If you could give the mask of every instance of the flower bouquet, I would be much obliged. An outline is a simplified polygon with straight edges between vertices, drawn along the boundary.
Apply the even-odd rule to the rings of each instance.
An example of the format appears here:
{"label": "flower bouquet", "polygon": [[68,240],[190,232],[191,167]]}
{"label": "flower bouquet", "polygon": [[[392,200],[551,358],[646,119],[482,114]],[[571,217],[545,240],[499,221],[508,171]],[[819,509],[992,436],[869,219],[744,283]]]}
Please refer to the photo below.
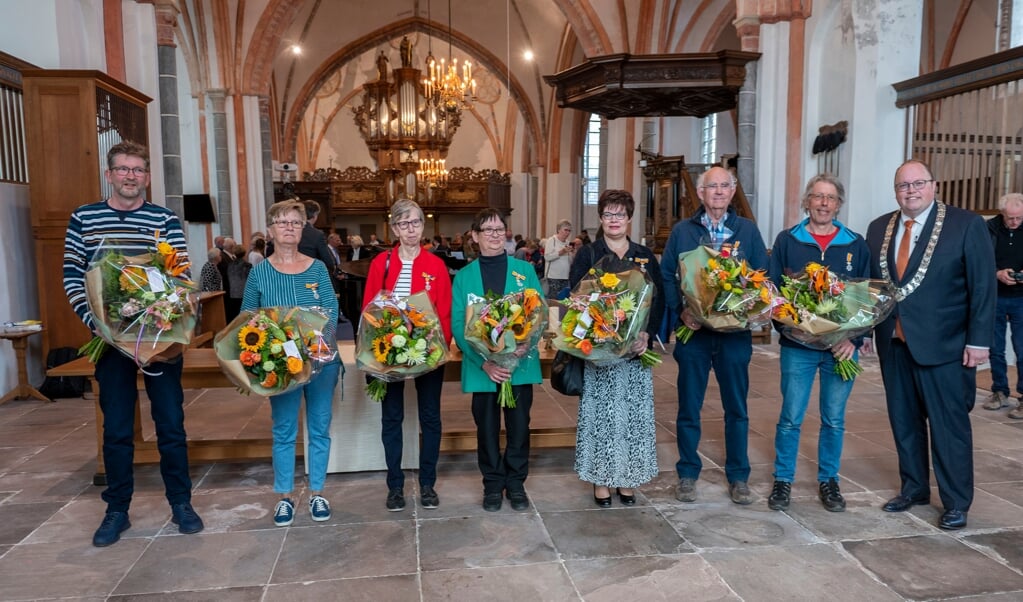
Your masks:
{"label": "flower bouquet", "polygon": [[[521,359],[538,348],[538,342],[546,326],[548,312],[542,296],[536,289],[528,288],[521,291],[500,296],[489,294],[477,301],[470,303],[466,308],[465,337],[469,346],[485,358],[513,372]],[[509,379],[501,383],[498,398],[499,407],[515,408],[516,404]]]}
{"label": "flower bouquet", "polygon": [[[724,246],[719,252],[704,245],[679,255],[678,272],[681,291],[691,314],[705,327],[721,332],[752,330],[768,324],[771,318],[771,309],[775,302],[776,289],[763,270],[754,270],[738,254],[738,242],[732,247]],[[683,324],[675,333],[679,343],[686,344],[694,331]]]}
{"label": "flower bouquet", "polygon": [[280,394],[305,383],[324,365],[336,357],[338,351],[323,340],[322,330],[328,321],[328,315],[316,308],[284,307],[270,307],[243,311],[214,337],[214,349],[220,366],[229,379],[244,392],[266,396]]}
{"label": "flower bouquet", "polygon": [[98,335],[78,351],[95,363],[110,344],[133,359],[140,366],[177,357],[192,338],[196,322],[197,287],[185,277],[189,266],[187,256],[165,241],[160,241],[157,231],[154,242],[154,252],[129,257],[102,243],[85,275],[86,298]]}
{"label": "flower bouquet", "polygon": [[386,383],[414,378],[438,367],[448,361],[448,345],[435,309],[426,292],[420,292],[400,299],[382,290],[367,306],[362,313],[356,347],[356,363],[358,368],[368,373],[367,394],[375,401],[382,401],[386,392]]}
{"label": "flower bouquet", "polygon": [[[648,274],[636,267],[618,272],[609,271],[607,262],[602,258],[574,288],[567,299],[561,301],[568,309],[561,322],[562,337],[553,339],[554,346],[560,350],[598,365],[609,365],[617,362],[629,354],[632,345],[646,327],[650,309],[656,289]],[[661,362],[657,354],[648,350],[639,356],[644,366],[651,367]]]}
{"label": "flower bouquet", "polygon": [[[895,304],[895,295],[891,285],[881,280],[859,279],[843,281],[825,266],[815,262],[807,264],[802,272],[792,276],[783,275],[780,294],[784,301],[773,309],[774,318],[779,324],[782,335],[813,349],[825,350],[844,340],[860,336],[868,332],[889,315]],[[836,362],[835,372],[845,380],[850,380],[863,371],[857,361],[850,359]]]}

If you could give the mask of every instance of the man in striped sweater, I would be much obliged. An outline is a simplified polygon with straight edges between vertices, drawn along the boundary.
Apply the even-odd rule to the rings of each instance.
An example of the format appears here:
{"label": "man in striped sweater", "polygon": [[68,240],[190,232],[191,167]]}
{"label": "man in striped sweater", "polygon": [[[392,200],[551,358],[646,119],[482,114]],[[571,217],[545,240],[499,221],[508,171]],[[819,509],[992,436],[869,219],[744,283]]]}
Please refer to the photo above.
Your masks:
{"label": "man in striped sweater", "polygon": [[[187,254],[186,242],[180,221],[172,211],[146,201],[143,194],[150,181],[148,150],[140,144],[124,141],[112,147],[108,153],[105,177],[113,192],[107,200],[81,206],[72,213],[66,236],[63,266],[65,291],[74,310],[87,326],[95,331],[94,319],[87,305],[84,277],[96,252],[102,246],[131,256],[155,251],[156,236],[177,248],[179,253]],[[95,376],[100,386],[100,404],[103,415],[103,453],[107,482],[102,498],[108,504],[105,517],[93,537],[93,544],[101,548],[115,543],[130,525],[128,514],[133,492],[134,418],[137,395],[136,380],[138,368],[134,360],[110,348],[96,363]],[[203,522],[191,506],[191,492],[181,383],[182,361],[180,357],[147,366],[144,379],[157,435],[166,497],[171,507],[172,519],[182,533],[196,533],[203,529]]]}

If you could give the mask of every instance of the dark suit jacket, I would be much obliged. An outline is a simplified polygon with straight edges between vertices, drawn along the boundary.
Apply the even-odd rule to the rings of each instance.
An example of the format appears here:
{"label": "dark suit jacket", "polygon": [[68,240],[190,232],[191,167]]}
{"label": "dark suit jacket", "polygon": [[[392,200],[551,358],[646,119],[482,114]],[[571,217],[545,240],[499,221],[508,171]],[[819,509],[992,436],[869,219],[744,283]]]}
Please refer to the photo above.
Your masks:
{"label": "dark suit jacket", "polygon": [[333,257],[328,247],[324,233],[307,222],[303,228],[301,238],[298,247],[299,252],[315,259],[320,259],[326,266],[328,274],[333,274],[336,266]]}
{"label": "dark suit jacket", "polygon": [[[961,361],[965,346],[991,347],[997,282],[994,277],[994,256],[985,220],[977,214],[949,206],[926,276],[918,288],[898,305],[890,318],[875,329],[879,357],[885,357],[893,335],[896,315],[900,317],[909,350],[914,360],[921,365],[935,365]],[[924,225],[902,278],[895,277],[896,229],[888,248],[888,264],[894,284],[898,286],[909,282],[919,267],[936,220],[938,209],[935,205]],[[879,261],[885,229],[893,214],[888,213],[874,220],[869,226],[867,240],[871,255],[871,277],[881,278]]]}

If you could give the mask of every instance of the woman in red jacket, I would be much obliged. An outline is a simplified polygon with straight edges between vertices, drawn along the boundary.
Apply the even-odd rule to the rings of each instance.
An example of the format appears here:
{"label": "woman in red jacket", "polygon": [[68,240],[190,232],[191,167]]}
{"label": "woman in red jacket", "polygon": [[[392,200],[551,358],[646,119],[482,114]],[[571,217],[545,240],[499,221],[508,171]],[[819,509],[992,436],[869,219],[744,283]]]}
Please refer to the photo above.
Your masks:
{"label": "woman in red jacket", "polygon": [[[422,249],[420,243],[425,227],[425,215],[417,202],[407,199],[400,199],[391,206],[390,227],[399,245],[381,253],[373,259],[368,273],[363,304],[363,309],[383,290],[392,291],[396,296],[403,297],[422,291],[426,292],[435,308],[444,333],[445,344],[451,344],[451,282],[446,265],[439,257]],[[444,366],[415,378],[422,443],[419,456],[420,504],[425,508],[437,508],[440,499],[434,489],[441,434],[440,402],[444,376]],[[404,476],[401,466],[402,454],[405,380],[387,384],[387,392],[381,404],[382,418],[382,439],[388,471],[386,507],[391,512],[405,509]]]}

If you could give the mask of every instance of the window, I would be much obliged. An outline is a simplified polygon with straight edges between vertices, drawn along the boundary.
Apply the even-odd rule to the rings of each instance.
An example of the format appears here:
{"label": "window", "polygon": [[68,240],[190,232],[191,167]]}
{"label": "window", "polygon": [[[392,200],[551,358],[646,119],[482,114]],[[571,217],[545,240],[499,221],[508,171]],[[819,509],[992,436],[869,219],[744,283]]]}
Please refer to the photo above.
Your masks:
{"label": "window", "polygon": [[701,162],[707,164],[716,162],[716,114],[710,114],[701,120],[702,125],[701,134]]}
{"label": "window", "polygon": [[596,114],[591,114],[589,121],[583,150],[582,173],[582,200],[584,205],[597,205],[601,187],[602,159],[602,133],[603,127],[602,118]]}

